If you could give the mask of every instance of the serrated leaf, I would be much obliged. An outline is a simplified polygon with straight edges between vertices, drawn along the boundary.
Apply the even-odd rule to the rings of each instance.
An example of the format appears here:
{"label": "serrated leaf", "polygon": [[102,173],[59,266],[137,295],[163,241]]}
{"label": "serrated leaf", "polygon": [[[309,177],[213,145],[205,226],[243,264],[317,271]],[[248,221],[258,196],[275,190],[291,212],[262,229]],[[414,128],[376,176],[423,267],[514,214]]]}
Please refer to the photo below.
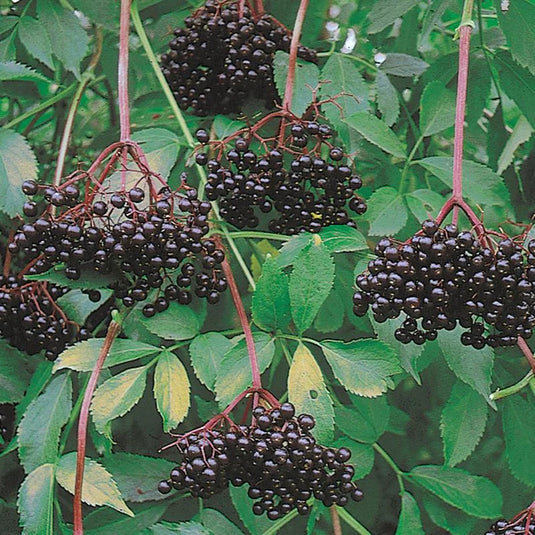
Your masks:
{"label": "serrated leaf", "polygon": [[55,462],[58,454],[58,446],[61,430],[69,418],[72,407],[72,386],[70,374],[63,374],[52,379],[45,391],[28,406],[20,423],[18,430],[19,458],[27,473],[32,472],[38,465]]}
{"label": "serrated leaf", "polygon": [[417,47],[420,52],[426,51],[432,48],[429,37],[433,30],[440,24],[443,15],[446,10],[451,4],[451,0],[433,0],[427,9],[422,24],[422,28],[418,35],[418,43]]}
{"label": "serrated leaf", "polygon": [[502,498],[500,491],[493,482],[484,477],[472,475],[464,470],[433,465],[422,465],[412,469],[408,476],[411,480],[434,494],[447,503],[473,516],[480,518],[497,518],[501,516]]}
{"label": "serrated leaf", "polygon": [[319,442],[328,442],[332,440],[334,428],[334,412],[332,402],[320,368],[310,350],[300,342],[294,354],[288,377],[288,399],[295,406],[297,414],[311,414],[316,419],[316,426],[312,432]]}
{"label": "serrated leaf", "polygon": [[50,80],[32,68],[26,65],[13,61],[8,61],[6,62],[0,62],[0,81],[36,81],[34,82],[41,81],[50,82]]}
{"label": "serrated leaf", "polygon": [[200,514],[200,519],[203,525],[208,528],[211,534],[216,535],[243,535],[243,532],[221,512],[215,509],[208,508],[204,508]]}
{"label": "serrated leaf", "polygon": [[414,7],[419,2],[416,0],[377,0],[368,14],[368,19],[370,20],[370,24],[368,28],[368,33],[373,34],[377,33],[394,23],[396,19],[400,17]]}
{"label": "serrated leaf", "polygon": [[150,128],[135,132],[132,136],[132,140],[140,144],[146,156],[149,168],[154,172],[158,173],[165,179],[167,179],[177,160],[181,144],[181,140],[175,133],[163,128]]}
{"label": "serrated leaf", "polygon": [[449,534],[454,535],[472,535],[474,526],[478,523],[477,519],[462,512],[448,505],[431,495],[425,497],[423,504],[426,511],[433,523],[442,528]]}
{"label": "serrated leaf", "polygon": [[512,55],[519,64],[527,68],[535,75],[535,58],[533,52],[535,49],[535,4],[529,0],[515,0],[508,3],[508,8],[505,13],[501,8],[501,4],[499,0],[495,0],[494,2],[500,26],[507,39]]}
{"label": "serrated leaf", "polygon": [[239,130],[243,128],[247,128],[247,124],[245,122],[230,118],[224,115],[216,115],[213,121],[212,126],[216,135],[218,139],[224,139],[229,136],[230,136]]}
{"label": "serrated leaf", "polygon": [[186,371],[183,365],[176,355],[169,351],[163,351],[159,357],[156,367],[154,377],[154,395],[159,412],[163,420],[163,428],[166,433],[176,427],[186,416],[188,412],[190,404],[190,382]]}
{"label": "serrated leaf", "polygon": [[160,522],[150,528],[151,535],[210,535],[210,532],[201,523],[191,521],[193,522],[182,522],[178,523]]}
{"label": "serrated leaf", "polygon": [[22,528],[22,535],[54,535],[54,496],[55,468],[54,464],[42,464],[34,469],[24,480],[19,490],[17,505],[20,516],[20,521]]}
{"label": "serrated leaf", "polygon": [[[487,167],[481,164],[467,160],[463,160],[463,172],[465,176],[470,177],[465,183],[463,187],[466,196],[476,203],[503,206],[510,204],[510,195],[502,178]],[[452,188],[453,159],[449,157],[429,157],[418,161],[417,163],[429,171],[447,185]]]}
{"label": "serrated leaf", "polygon": [[121,496],[125,501],[134,502],[156,501],[165,499],[167,497],[158,491],[155,483],[164,477],[176,466],[176,463],[163,459],[150,457],[120,452],[105,456],[101,462],[117,484]]}
{"label": "serrated leaf", "polygon": [[289,281],[289,291],[292,319],[299,333],[306,331],[312,324],[321,306],[332,289],[335,275],[335,268],[333,260],[327,248],[320,242],[314,242],[308,248],[304,249],[294,261],[293,268]]}
{"label": "serrated leaf", "polygon": [[407,492],[403,492],[401,499],[401,511],[395,535],[425,535],[421,520],[420,513],[417,502],[411,494]]}
{"label": "serrated leaf", "polygon": [[68,292],[56,300],[56,302],[69,319],[81,325],[83,325],[90,314],[102,306],[113,294],[113,290],[101,290],[101,300],[97,302],[92,302],[88,295],[77,289],[73,289]]}
{"label": "serrated leaf", "polygon": [[280,267],[286,267],[293,264],[295,260],[304,249],[312,242],[313,234],[305,232],[291,237],[281,248],[278,255],[275,260]]}
{"label": "serrated leaf", "polygon": [[53,0],[39,0],[37,7],[37,12],[40,23],[46,28],[52,47],[52,51],[57,58],[62,62],[66,69],[75,74],[78,79],[80,76],[80,63],[87,51],[89,39],[79,20],[74,13],[64,8],[58,3]]}
{"label": "serrated leaf", "polygon": [[97,388],[93,397],[90,409],[93,420],[97,431],[109,437],[111,436],[108,427],[108,422],[129,412],[142,396],[145,390],[146,382],[147,368],[142,367],[127,370],[107,380]]}
{"label": "serrated leaf", "polygon": [[455,119],[456,98],[454,93],[446,88],[442,82],[437,80],[429,83],[425,88],[422,95],[420,105],[420,129],[423,137],[428,137],[454,125]]}
{"label": "serrated leaf", "polygon": [[191,339],[198,335],[201,325],[201,321],[199,317],[192,308],[175,302],[171,302],[169,308],[165,311],[150,318],[143,317],[142,322],[149,331],[167,340],[174,340],[178,341]]}
{"label": "serrated leaf", "polygon": [[264,263],[262,269],[262,273],[257,282],[255,291],[252,300],[252,311],[253,321],[262,329],[269,331],[286,328],[291,320],[289,288],[288,289],[289,282],[288,277],[277,264],[273,258],[268,257]]}
{"label": "serrated leaf", "polygon": [[321,341],[321,348],[336,377],[345,388],[355,394],[366,397],[376,397],[387,391],[390,376],[401,373],[397,356],[389,346],[378,340],[372,339],[363,339],[346,343],[337,341]]}
{"label": "serrated leaf", "polygon": [[376,82],[377,105],[382,117],[382,119],[390,128],[397,120],[400,113],[400,105],[397,91],[390,81],[387,75],[383,71],[379,70],[377,73],[375,82]]}
{"label": "serrated leaf", "polygon": [[509,397],[503,401],[502,423],[506,446],[505,451],[509,467],[513,476],[523,483],[531,487],[535,486],[535,469],[529,452],[533,451],[535,444],[535,439],[530,427],[535,420],[535,409],[532,402],[528,401],[517,395]]}
{"label": "serrated leaf", "polygon": [[[292,98],[289,110],[300,118],[314,99],[313,91],[317,88],[319,81],[319,68],[313,63],[298,60],[296,64]],[[288,71],[289,54],[280,50],[275,53],[273,62],[274,78],[277,90],[282,100],[284,96]]]}
{"label": "serrated leaf", "polygon": [[349,252],[368,250],[368,245],[365,238],[361,232],[354,228],[346,225],[332,225],[322,229],[319,234],[322,243],[328,251],[332,253]]}
{"label": "serrated leaf", "polygon": [[406,150],[394,132],[388,127],[386,123],[369,113],[363,112],[359,112],[343,120],[349,127],[355,130],[369,142],[377,146],[386,152],[400,158],[406,158]]}
{"label": "serrated leaf", "polygon": [[25,17],[21,17],[18,28],[18,35],[20,40],[30,55],[43,63],[51,69],[54,69],[54,65],[51,51],[52,47],[47,31],[43,24],[28,15],[23,16]]}
{"label": "serrated leaf", "polygon": [[[84,476],[82,488],[82,501],[92,506],[101,505],[105,505],[129,516],[134,516],[134,514],[127,505],[122,498],[116,483],[108,471],[99,463],[89,458],[85,458],[84,463]],[[56,479],[59,485],[72,494],[74,493],[77,452],[71,452],[62,456],[59,460],[56,472]]]}
{"label": "serrated leaf", "polygon": [[113,272],[104,274],[97,272],[89,265],[82,265],[80,269],[81,274],[80,279],[74,280],[67,278],[63,269],[58,266],[52,268],[44,273],[24,276],[27,280],[36,281],[46,281],[69,288],[76,289],[107,289],[110,284],[119,278],[119,274]]}
{"label": "serrated leaf", "polygon": [[480,440],[485,429],[488,413],[488,405],[477,391],[458,380],[454,385],[449,398],[442,412],[441,421],[441,432],[445,462],[449,466],[453,467],[466,459],[473,452]]}
{"label": "serrated leaf", "polygon": [[458,378],[480,393],[491,406],[495,408],[495,403],[489,399],[492,372],[494,360],[494,350],[488,346],[482,349],[476,349],[472,347],[463,345],[460,340],[461,330],[459,327],[451,331],[440,331],[438,337],[438,342],[448,365]]}
{"label": "serrated leaf", "polygon": [[412,192],[405,197],[406,202],[410,210],[414,216],[420,223],[427,219],[436,217],[445,201],[443,196],[429,189],[420,189]]}
{"label": "serrated leaf", "polygon": [[[225,355],[217,372],[217,376],[215,384],[215,389],[217,393],[217,399],[221,406],[226,406],[239,394],[251,386],[252,382],[252,374],[249,362],[249,356],[245,339],[246,338],[240,337],[239,341],[229,349]],[[259,368],[261,373],[269,366],[273,358],[275,349],[274,339],[268,334],[261,332],[255,332],[253,335]]]}
{"label": "serrated leaf", "polygon": [[529,141],[534,131],[533,127],[523,115],[520,116],[503,149],[499,157],[497,164],[497,173],[501,175],[513,161],[514,155],[519,146],[528,141]]}
{"label": "serrated leaf", "polygon": [[11,217],[15,217],[19,213],[24,202],[27,200],[21,189],[22,183],[26,180],[37,180],[37,166],[35,157],[29,145],[23,136],[12,130],[2,129],[0,132],[0,210]]}
{"label": "serrated leaf", "polygon": [[[54,363],[53,372],[66,368],[78,371],[91,371],[94,367],[97,361],[104,339],[100,338],[94,338],[77,343],[63,351]],[[134,340],[128,339],[115,339],[104,363],[104,368],[110,367],[150,355],[160,351],[160,348]]]}
{"label": "serrated leaf", "polygon": [[193,368],[198,379],[211,390],[213,390],[217,376],[217,372],[220,366],[224,356],[236,342],[236,340],[230,340],[218,332],[208,332],[197,336],[189,346],[189,351]]}
{"label": "serrated leaf", "polygon": [[11,346],[4,340],[0,340],[0,403],[19,403],[23,398],[29,382],[30,376],[28,371],[25,366],[24,354]]}
{"label": "serrated leaf", "polygon": [[404,77],[419,76],[430,66],[426,62],[417,57],[401,53],[388,53],[385,60],[381,64],[379,68],[384,73],[396,76]]}
{"label": "serrated leaf", "polygon": [[396,189],[389,186],[385,186],[376,190],[371,196],[368,201],[368,209],[365,216],[370,225],[369,234],[373,236],[391,236],[397,234],[406,224],[408,217],[407,208],[402,197]]}

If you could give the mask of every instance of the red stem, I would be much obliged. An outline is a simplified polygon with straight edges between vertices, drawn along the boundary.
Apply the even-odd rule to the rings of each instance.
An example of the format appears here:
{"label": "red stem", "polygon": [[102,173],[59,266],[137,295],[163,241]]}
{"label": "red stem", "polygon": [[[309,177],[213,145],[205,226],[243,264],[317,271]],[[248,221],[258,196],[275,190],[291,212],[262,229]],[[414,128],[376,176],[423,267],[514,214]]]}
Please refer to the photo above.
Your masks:
{"label": "red stem", "polygon": [[105,361],[113,342],[120,332],[121,324],[113,320],[110,324],[96,363],[92,371],[84,396],[80,412],[78,427],[77,446],[77,453],[75,483],[73,506],[74,526],[73,535],[83,535],[82,498],[82,490],[85,456],[87,437],[87,430],[89,415],[89,410],[92,398],[97,385],[98,379]]}
{"label": "red stem", "polygon": [[534,374],[535,374],[535,358],[532,351],[531,350],[526,342],[522,337],[518,337],[517,342],[517,344],[520,349],[526,358]]}
{"label": "red stem", "polygon": [[129,30],[130,16],[131,0],[121,0],[120,31],[119,53],[118,66],[118,97],[120,120],[120,137],[121,141],[130,141],[130,136],[129,99],[128,94],[128,71],[129,49]]}
{"label": "red stem", "polygon": [[[11,261],[12,257],[11,253],[7,247],[6,248],[6,253],[3,266],[3,273],[4,277],[8,277],[11,265]],[[15,230],[11,230],[9,233],[7,244],[11,243],[13,240],[15,234]]]}

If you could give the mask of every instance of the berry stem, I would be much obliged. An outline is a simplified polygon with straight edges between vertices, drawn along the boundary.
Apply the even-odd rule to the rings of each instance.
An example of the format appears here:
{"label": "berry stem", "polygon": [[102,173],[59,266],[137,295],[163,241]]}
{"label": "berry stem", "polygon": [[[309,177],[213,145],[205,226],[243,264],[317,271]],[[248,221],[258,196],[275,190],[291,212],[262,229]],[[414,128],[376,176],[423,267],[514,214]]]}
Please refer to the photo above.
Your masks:
{"label": "berry stem", "polygon": [[347,511],[342,507],[337,509],[337,510],[341,519],[359,535],[373,535]]}
{"label": "berry stem", "polygon": [[528,386],[535,376],[533,371],[530,371],[519,381],[513,385],[502,389],[498,389],[494,392],[490,394],[489,398],[494,401],[500,399],[513,395],[519,392],[523,389]]}
{"label": "berry stem", "polygon": [[531,350],[526,342],[523,337],[518,337],[517,344],[520,349],[526,358],[533,372],[535,373],[535,358],[532,351]]}
{"label": "berry stem", "polygon": [[[8,277],[10,271],[12,255],[8,248],[6,248],[6,251],[3,266],[3,275],[4,277]],[[9,233],[7,242],[8,244],[12,242],[15,234],[15,230],[10,230]]]}
{"label": "berry stem", "polygon": [[129,29],[131,0],[121,0],[120,28],[119,41],[118,76],[118,97],[120,120],[120,138],[122,142],[130,140],[130,127],[128,85],[129,40]]}
{"label": "berry stem", "polygon": [[112,320],[110,324],[96,363],[91,373],[84,395],[79,417],[77,443],[77,453],[75,483],[73,506],[74,527],[73,531],[73,535],[83,535],[82,498],[82,489],[87,438],[87,429],[89,417],[89,410],[91,402],[104,362],[115,339],[119,334],[121,330],[121,321]]}
{"label": "berry stem", "polygon": [[337,509],[336,506],[331,506],[329,509],[332,523],[333,531],[333,535],[342,535],[342,529],[340,519],[340,517]]}

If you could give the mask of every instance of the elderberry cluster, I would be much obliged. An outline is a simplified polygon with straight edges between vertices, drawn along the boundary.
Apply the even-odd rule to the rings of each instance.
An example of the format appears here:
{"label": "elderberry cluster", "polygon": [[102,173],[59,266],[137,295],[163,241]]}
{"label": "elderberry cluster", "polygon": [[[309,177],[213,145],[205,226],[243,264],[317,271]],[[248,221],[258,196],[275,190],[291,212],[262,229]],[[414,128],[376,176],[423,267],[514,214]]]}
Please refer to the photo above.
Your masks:
{"label": "elderberry cluster", "polygon": [[[312,121],[292,123],[287,147],[276,142],[274,149],[258,154],[243,137],[236,138],[232,148],[218,158],[209,159],[206,153],[197,153],[196,162],[206,166],[208,171],[206,194],[210,200],[220,199],[220,214],[227,221],[240,229],[245,227],[256,228],[260,223],[259,214],[270,214],[268,226],[271,232],[291,235],[304,231],[317,232],[326,226],[334,224],[355,226],[346,208],[358,214],[364,213],[367,207],[363,199],[355,193],[362,185],[361,179],[355,174],[342,149],[331,145],[328,140],[334,136],[329,125]],[[199,141],[206,142],[205,131],[201,130],[196,133]]]}
{"label": "elderberry cluster", "polygon": [[127,308],[148,299],[152,289],[159,289],[156,299],[144,306],[143,313],[148,317],[168,308],[170,300],[188,305],[192,299],[192,292],[214,304],[228,285],[219,267],[225,256],[212,240],[204,238],[209,231],[208,217],[211,207],[210,203],[198,200],[196,189],[188,188],[183,195],[163,187],[154,199],[145,199],[145,190],[137,186],[125,192],[113,192],[96,196],[89,203],[80,201],[81,191],[77,185],[67,183],[61,187],[39,186],[33,180],[23,183],[23,192],[32,197],[42,192],[45,204],[62,211],[56,216],[53,210],[46,210],[39,215],[38,203],[33,199],[26,202],[22,211],[31,220],[21,226],[8,248],[13,255],[21,251],[33,263],[29,273],[41,273],[61,263],[67,277],[74,280],[79,279],[84,268],[117,277],[110,287]]}
{"label": "elderberry cluster", "polygon": [[400,342],[422,344],[427,340],[436,339],[438,329],[453,330],[457,324],[466,329],[461,336],[461,343],[480,349],[487,345],[493,347],[514,345],[519,337],[530,338],[535,324],[535,239],[529,243],[526,259],[522,248],[507,237],[498,242],[496,253],[483,244],[469,231],[459,231],[453,224],[441,229],[432,219],[423,223],[422,230],[401,246],[386,238],[379,242],[375,250],[376,258],[368,263],[368,272],[357,276],[358,291],[353,295],[354,313],[362,317],[370,306],[376,321],[383,322],[404,313],[408,316],[394,335]]}
{"label": "elderberry cluster", "polygon": [[[264,101],[271,109],[278,98],[273,79],[273,60],[276,50],[289,51],[291,37],[287,31],[266,14],[255,20],[248,6],[244,6],[240,15],[238,2],[227,3],[208,0],[205,5],[185,20],[185,28],[177,28],[169,44],[170,50],[161,56],[162,71],[180,107],[185,110],[191,107],[193,112],[200,116],[238,112],[248,97],[255,97]],[[297,56],[307,61],[316,62],[316,52],[300,45]]]}
{"label": "elderberry cluster", "polygon": [[32,355],[44,350],[47,359],[54,360],[57,356],[68,345],[77,341],[87,339],[90,335],[88,330],[70,321],[54,302],[67,292],[67,288],[46,283],[25,281],[12,275],[6,277],[0,275],[0,335],[12,345],[20,350]]}
{"label": "elderberry cluster", "polygon": [[501,519],[494,523],[484,535],[525,535],[523,534],[535,535],[535,515],[532,516],[529,524],[527,526],[527,514],[523,519],[516,522],[509,522],[505,519]]}
{"label": "elderberry cluster", "polygon": [[327,505],[346,506],[350,500],[361,501],[363,494],[352,480],[354,475],[354,468],[347,463],[352,453],[346,448],[327,448],[318,444],[309,431],[315,426],[314,417],[304,414],[295,417],[295,409],[291,403],[283,403],[280,408],[267,410],[259,406],[254,409],[255,424],[250,426],[237,426],[225,432],[212,429],[182,437],[176,444],[183,457],[182,464],[171,471],[169,479],[159,483],[159,491],[166,494],[173,488],[177,490],[187,489],[193,496],[206,498],[220,492],[231,484],[235,486],[249,485],[248,494],[254,501],[252,509],[255,515],[266,514],[270,520],[275,520],[296,509],[301,514],[307,514],[309,510],[308,500],[313,496]]}

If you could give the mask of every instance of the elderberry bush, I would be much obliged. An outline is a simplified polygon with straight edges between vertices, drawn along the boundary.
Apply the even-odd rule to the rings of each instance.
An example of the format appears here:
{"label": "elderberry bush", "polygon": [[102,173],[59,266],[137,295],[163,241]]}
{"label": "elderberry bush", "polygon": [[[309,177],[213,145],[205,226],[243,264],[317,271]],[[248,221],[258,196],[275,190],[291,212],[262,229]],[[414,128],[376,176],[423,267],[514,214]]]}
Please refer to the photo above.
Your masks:
{"label": "elderberry bush", "polygon": [[[334,134],[329,125],[311,121],[296,120],[287,127],[289,134],[282,143],[277,139],[270,150],[254,150],[243,136],[234,141],[234,147],[218,157],[209,159],[207,153],[201,152],[196,155],[197,162],[208,169],[206,195],[211,200],[219,200],[221,217],[238,228],[256,228],[261,224],[261,214],[267,214],[268,227],[271,232],[292,235],[303,231],[318,232],[324,227],[332,224],[356,226],[347,209],[357,214],[365,213],[367,207],[364,201],[356,192],[363,184],[354,171],[342,148],[330,144]],[[206,131],[197,131],[198,141],[206,142]]]}
{"label": "elderberry bush", "polygon": [[389,239],[382,239],[375,248],[376,258],[369,262],[367,271],[356,278],[358,289],[353,296],[354,314],[364,316],[370,307],[376,321],[383,322],[404,313],[407,317],[394,335],[400,342],[422,344],[427,340],[435,340],[439,329],[453,330],[458,324],[465,329],[461,336],[461,343],[480,349],[487,345],[493,347],[514,345],[519,336],[530,339],[535,322],[535,240],[530,241],[527,252],[508,237],[498,241],[496,253],[469,231],[459,231],[453,224],[441,229],[432,219],[423,222],[422,231],[403,244],[397,244]]}
{"label": "elderberry bush", "polygon": [[[148,317],[168,308],[171,300],[185,305],[191,302],[193,293],[215,304],[228,285],[219,267],[225,256],[212,239],[204,238],[209,231],[208,217],[211,207],[209,202],[198,200],[196,189],[186,188],[183,194],[164,187],[154,196],[147,200],[144,188],[137,186],[127,191],[87,193],[89,200],[83,199],[82,190],[77,184],[67,182],[60,187],[42,186],[33,181],[23,183],[23,192],[32,198],[23,206],[23,212],[29,220],[21,226],[9,247],[11,254],[23,253],[25,260],[30,262],[28,273],[42,273],[55,266],[61,265],[67,278],[75,280],[81,278],[83,268],[116,278],[110,285],[116,296],[127,307],[151,298],[142,311]],[[157,289],[155,299],[151,293],[152,289]],[[42,193],[42,203],[38,198]]]}
{"label": "elderberry bush", "polygon": [[527,525],[527,514],[523,519],[515,522],[509,522],[505,519],[501,519],[495,522],[484,535],[522,535],[526,534],[531,535],[535,535],[535,514]]}
{"label": "elderberry bush", "polygon": [[314,418],[306,414],[295,416],[295,407],[289,403],[283,403],[280,408],[267,410],[259,406],[253,410],[254,422],[251,426],[234,426],[227,430],[206,429],[180,437],[177,446],[182,455],[182,463],[171,471],[169,479],[161,481],[158,488],[164,495],[173,489],[180,490],[186,489],[195,497],[207,498],[224,490],[231,484],[235,486],[248,485],[248,495],[254,502],[252,509],[255,515],[265,514],[271,520],[275,520],[296,509],[302,515],[309,513],[308,499],[314,497],[327,506],[346,506],[351,500],[360,501],[364,495],[352,480],[354,475],[354,467],[347,464],[352,454],[347,448],[328,448],[318,444],[310,432],[316,424]]}
{"label": "elderberry bush", "polygon": [[[238,2],[227,3],[208,0],[205,5],[185,20],[185,28],[177,28],[169,44],[170,50],[161,57],[162,70],[179,105],[184,110],[191,108],[194,113],[201,116],[220,113],[225,114],[239,112],[247,97],[256,97],[272,108],[278,98],[273,78],[273,60],[276,50],[289,51],[291,34],[267,14],[255,18],[246,4],[240,15]],[[297,56],[307,61],[316,62],[316,52],[300,45]]]}

